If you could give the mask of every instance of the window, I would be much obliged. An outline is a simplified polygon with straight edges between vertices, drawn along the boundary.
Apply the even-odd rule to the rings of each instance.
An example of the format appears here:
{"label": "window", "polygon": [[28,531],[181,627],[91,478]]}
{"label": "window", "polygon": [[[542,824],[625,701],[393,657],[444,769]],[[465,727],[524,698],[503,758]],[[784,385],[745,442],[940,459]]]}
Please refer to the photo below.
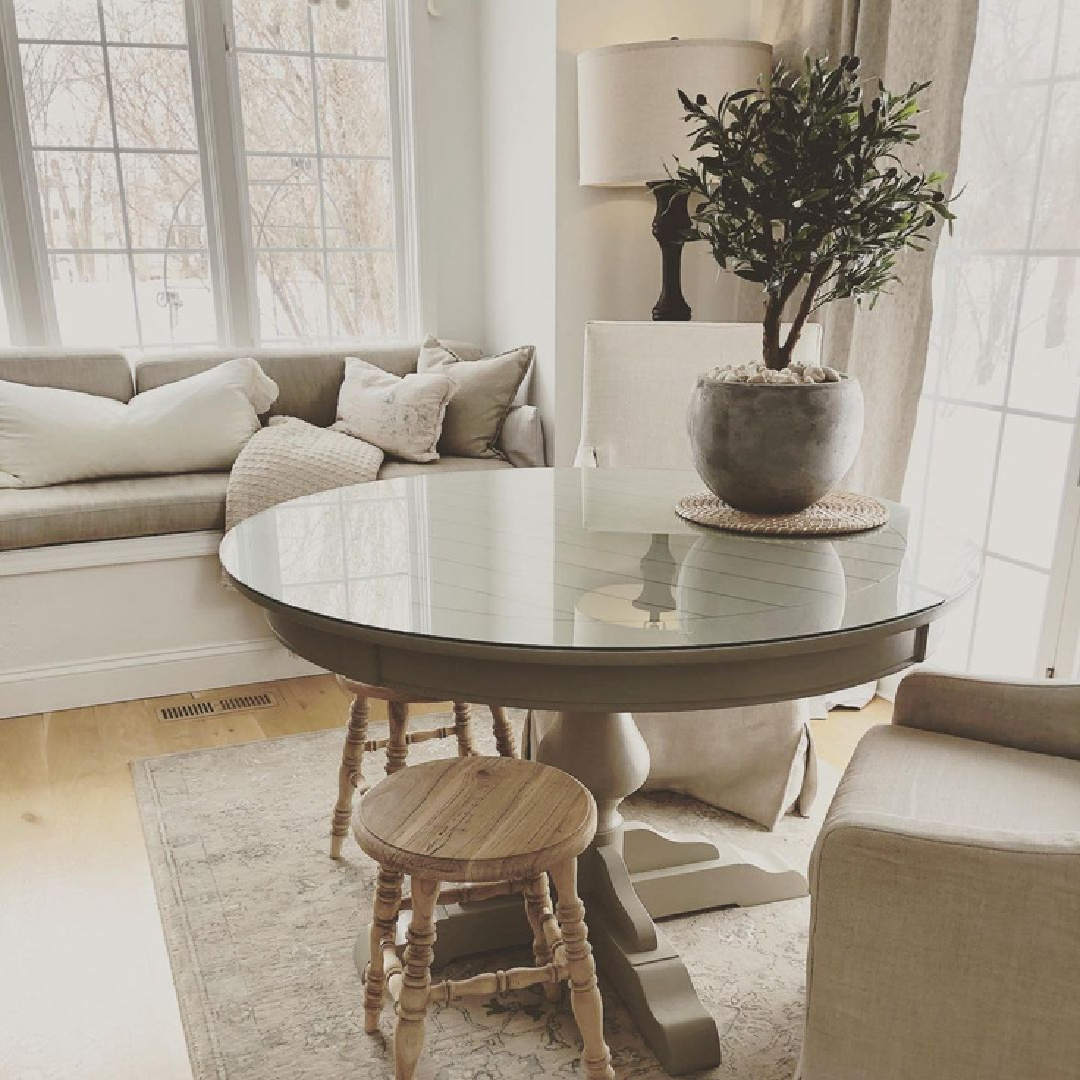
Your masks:
{"label": "window", "polygon": [[211,289],[203,189],[183,0],[17,0],[16,10],[27,121],[54,303],[61,339],[67,343],[135,345],[217,340]]}
{"label": "window", "polygon": [[942,240],[934,271],[934,315],[926,376],[904,499],[986,548],[982,579],[960,614],[945,623],[945,641],[934,662],[957,669],[1030,676],[1053,666],[1053,633],[1047,633],[1061,557],[1054,547],[1064,495],[1076,484],[1070,459],[1080,393],[1080,184],[1080,127],[1074,121],[1080,98],[1080,21],[1070,0],[986,0],[980,6],[975,50],[964,110],[956,190],[961,191],[955,234]]}
{"label": "window", "polygon": [[295,0],[233,0],[234,35],[247,179],[248,221],[257,270],[257,297],[263,338],[318,336],[395,336],[398,327],[395,262],[395,222],[386,42],[382,3],[360,0],[347,21],[335,5],[299,3]]}
{"label": "window", "polygon": [[[277,0],[15,0],[13,16],[4,12],[4,65],[17,73],[9,117],[0,117],[0,153],[13,152],[22,167],[25,207],[4,204],[4,215],[25,212],[30,226],[0,234],[28,236],[40,270],[36,312],[20,320],[27,342],[129,346],[309,338],[394,338],[411,332],[413,265],[404,217],[412,195],[400,189],[406,109],[396,90],[391,65],[395,0],[354,0],[348,5]],[[10,251],[10,263],[31,265],[27,252]]]}

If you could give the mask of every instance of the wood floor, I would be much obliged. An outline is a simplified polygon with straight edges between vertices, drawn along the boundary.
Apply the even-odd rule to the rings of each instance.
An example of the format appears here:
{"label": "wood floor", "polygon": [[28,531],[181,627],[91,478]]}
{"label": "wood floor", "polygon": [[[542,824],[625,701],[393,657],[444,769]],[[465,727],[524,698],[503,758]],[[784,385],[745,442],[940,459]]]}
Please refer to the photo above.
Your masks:
{"label": "wood floor", "polygon": [[[342,725],[347,699],[329,676],[267,684],[281,702],[276,708],[199,719],[161,722],[155,710],[161,701],[139,701],[0,721],[0,1080],[188,1080],[191,1076],[128,766],[131,759],[262,739]],[[879,700],[860,713],[836,712],[814,725],[819,754],[841,768],[866,728],[889,719],[889,706]],[[327,798],[332,802],[336,778],[327,777]]]}

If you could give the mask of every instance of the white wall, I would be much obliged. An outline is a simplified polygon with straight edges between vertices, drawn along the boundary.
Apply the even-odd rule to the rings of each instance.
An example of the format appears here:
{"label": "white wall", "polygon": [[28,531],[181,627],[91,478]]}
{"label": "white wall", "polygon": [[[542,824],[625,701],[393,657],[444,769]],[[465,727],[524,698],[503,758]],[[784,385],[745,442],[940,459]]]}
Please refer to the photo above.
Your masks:
{"label": "white wall", "polygon": [[[578,182],[576,54],[606,44],[677,37],[757,38],[760,24],[760,3],[749,0],[558,0],[557,47],[557,125],[556,180],[559,229],[558,236],[556,318],[557,398],[554,425],[555,461],[563,465],[572,461],[580,425],[582,358],[585,323],[593,319],[631,320],[648,319],[660,290],[660,254],[650,229],[656,201],[648,191],[583,188]],[[759,318],[760,303],[754,290],[745,288],[729,273],[718,280],[717,267],[704,245],[690,245],[684,252],[684,289],[697,321],[752,321]]]}
{"label": "white wall", "polygon": [[481,168],[483,121],[480,0],[438,0],[439,19],[428,15],[426,0],[409,0],[415,115],[423,331],[481,343],[485,334],[483,173]]}
{"label": "white wall", "polygon": [[[538,370],[533,392],[545,419],[551,461],[563,465],[572,461],[579,431],[584,327],[590,319],[647,320],[660,290],[660,256],[650,230],[655,203],[647,190],[582,188],[578,181],[576,56],[583,51],[606,44],[677,36],[758,38],[763,0],[482,0],[481,30],[484,77],[481,89],[484,131],[486,261],[485,312],[488,344],[505,348],[529,339],[538,345]],[[701,244],[685,249],[684,287],[696,319],[753,321],[761,317],[757,291],[727,274],[721,280],[707,250]]]}
{"label": "white wall", "polygon": [[481,49],[483,69],[483,152],[485,235],[485,291],[486,343],[496,351],[528,342],[537,346],[538,360],[531,390],[549,431],[556,411],[555,330],[556,288],[556,0],[481,0]]}

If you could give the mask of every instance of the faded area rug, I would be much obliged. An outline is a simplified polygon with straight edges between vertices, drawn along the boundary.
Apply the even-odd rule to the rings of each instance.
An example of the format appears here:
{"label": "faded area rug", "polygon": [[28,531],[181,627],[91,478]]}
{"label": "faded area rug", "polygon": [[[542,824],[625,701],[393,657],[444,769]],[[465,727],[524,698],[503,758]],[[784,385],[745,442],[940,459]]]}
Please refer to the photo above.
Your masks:
{"label": "faded area rug", "polygon": [[[385,1012],[381,1035],[367,1036],[362,1029],[362,988],[351,957],[355,936],[369,918],[374,868],[350,838],[341,863],[328,858],[328,832],[344,732],[330,731],[139,761],[133,765],[136,789],[195,1080],[389,1080],[393,1075],[390,1009]],[[723,910],[666,920],[660,928],[686,961],[695,986],[722,1033],[723,1064],[700,1076],[726,1080],[788,1080],[794,1075],[800,1046],[809,901],[799,900],[754,908]],[[514,995],[433,1008],[418,1076],[426,1080],[516,1080],[581,1076],[580,1045],[568,1004],[548,1005],[536,988]],[[769,849],[803,870],[828,798],[826,790],[813,820],[788,817],[774,834],[679,795],[634,797],[623,809],[665,831],[721,835],[747,848]],[[603,987],[607,1039],[620,1080],[659,1080],[666,1075],[641,1039],[617,997]],[[457,962],[447,970],[455,976],[532,961],[526,949]],[[411,748],[413,761],[446,755],[449,745],[431,741]],[[374,753],[364,763],[369,780],[382,775],[384,757]],[[490,737],[476,740],[485,752],[495,752]],[[477,736],[486,730],[478,709]]]}

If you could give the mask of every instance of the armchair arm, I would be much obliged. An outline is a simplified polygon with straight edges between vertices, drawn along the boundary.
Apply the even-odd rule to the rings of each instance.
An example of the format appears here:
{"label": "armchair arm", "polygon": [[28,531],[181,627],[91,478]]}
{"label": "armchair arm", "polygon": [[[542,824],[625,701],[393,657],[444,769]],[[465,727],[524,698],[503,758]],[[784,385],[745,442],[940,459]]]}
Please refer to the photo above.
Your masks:
{"label": "armchair arm", "polygon": [[1038,680],[998,680],[924,671],[917,671],[903,679],[897,691],[893,717],[894,724],[1050,755],[1080,760],[1080,684]]}

